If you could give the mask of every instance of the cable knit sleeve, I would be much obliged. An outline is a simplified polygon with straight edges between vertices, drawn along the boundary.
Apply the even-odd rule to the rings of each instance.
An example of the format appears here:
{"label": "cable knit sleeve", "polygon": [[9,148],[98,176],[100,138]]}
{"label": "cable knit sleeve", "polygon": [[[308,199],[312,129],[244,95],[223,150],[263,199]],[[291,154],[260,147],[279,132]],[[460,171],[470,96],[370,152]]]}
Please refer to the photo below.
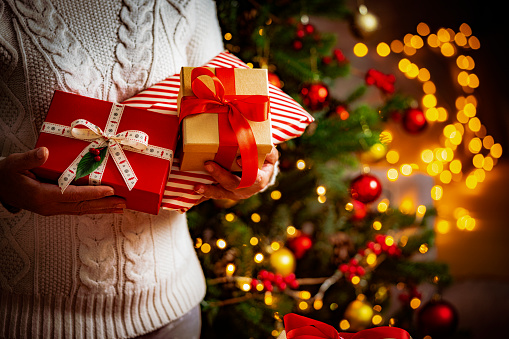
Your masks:
{"label": "cable knit sleeve", "polygon": [[210,0],[203,1],[196,1],[195,8],[194,7],[196,20],[192,36],[186,50],[188,66],[194,67],[201,66],[224,50],[221,31],[218,23],[216,5],[214,1]]}

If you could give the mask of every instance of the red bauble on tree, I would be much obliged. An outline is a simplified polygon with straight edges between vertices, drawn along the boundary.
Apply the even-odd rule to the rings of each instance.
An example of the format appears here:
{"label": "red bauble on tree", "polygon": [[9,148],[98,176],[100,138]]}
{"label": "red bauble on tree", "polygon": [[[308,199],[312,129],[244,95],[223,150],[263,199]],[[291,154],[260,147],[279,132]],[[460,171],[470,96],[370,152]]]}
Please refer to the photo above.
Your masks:
{"label": "red bauble on tree", "polygon": [[366,204],[375,201],[381,194],[382,190],[382,186],[378,178],[373,175],[369,174],[362,174],[355,178],[354,178],[350,184],[350,196],[354,199]]}
{"label": "red bauble on tree", "polygon": [[431,301],[424,305],[417,315],[417,324],[419,329],[423,335],[428,335],[434,338],[449,338],[456,330],[458,323],[458,314],[453,305],[446,301],[442,300]]}
{"label": "red bauble on tree", "polygon": [[275,74],[271,72],[268,72],[268,79],[269,83],[270,83],[275,86],[279,88],[281,88],[281,81],[279,77]]}
{"label": "red bauble on tree", "polygon": [[413,134],[418,134],[424,130],[427,126],[427,121],[424,114],[422,110],[417,108],[409,108],[404,113],[402,121],[403,127],[408,133]]}
{"label": "red bauble on tree", "polygon": [[352,221],[360,221],[364,219],[366,217],[367,213],[367,209],[365,204],[357,200],[352,200],[351,202],[353,206],[352,213],[350,217],[351,222]]}
{"label": "red bauble on tree", "polygon": [[300,95],[305,106],[313,111],[317,111],[321,110],[329,105],[329,89],[325,84],[321,83],[313,83],[311,84],[307,84],[303,86],[300,92]]}
{"label": "red bauble on tree", "polygon": [[306,234],[302,233],[301,234],[289,240],[287,246],[293,251],[295,258],[300,259],[304,256],[307,251],[312,247],[313,243],[313,242],[310,236]]}

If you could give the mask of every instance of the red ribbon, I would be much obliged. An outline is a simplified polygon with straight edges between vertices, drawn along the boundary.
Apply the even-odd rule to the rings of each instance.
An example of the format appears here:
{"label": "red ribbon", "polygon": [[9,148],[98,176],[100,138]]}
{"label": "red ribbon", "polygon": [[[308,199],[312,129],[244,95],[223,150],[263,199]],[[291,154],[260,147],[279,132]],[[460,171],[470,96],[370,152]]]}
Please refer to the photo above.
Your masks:
{"label": "red ribbon", "polygon": [[[191,75],[191,85],[194,96],[183,96],[180,106],[180,121],[190,115],[204,113],[220,113],[219,121],[220,135],[220,148],[215,159],[225,168],[230,168],[235,159],[237,144],[240,151],[242,162],[242,176],[238,188],[248,187],[254,184],[258,171],[258,152],[253,132],[247,120],[258,122],[268,120],[269,104],[269,97],[262,95],[227,95],[222,81],[210,70],[204,67],[193,68]],[[234,68],[228,68],[222,69],[218,68],[215,73],[221,73],[221,77],[225,83],[234,84]],[[199,78],[201,76],[210,77],[213,81],[215,92],[208,88],[204,82]],[[227,114],[227,123],[222,123],[221,114]]]}
{"label": "red ribbon", "polygon": [[370,339],[411,339],[410,335],[404,330],[399,328],[382,326],[364,330],[356,333],[339,333],[331,326],[322,322],[305,317],[292,313],[291,313],[284,316],[285,329],[287,339]]}

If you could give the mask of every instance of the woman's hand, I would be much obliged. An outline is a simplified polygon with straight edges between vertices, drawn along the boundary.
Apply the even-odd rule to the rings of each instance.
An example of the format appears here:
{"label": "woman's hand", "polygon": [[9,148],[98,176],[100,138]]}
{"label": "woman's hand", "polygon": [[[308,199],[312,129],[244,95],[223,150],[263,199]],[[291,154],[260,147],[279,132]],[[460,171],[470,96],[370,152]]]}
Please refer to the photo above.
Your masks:
{"label": "woman's hand", "polygon": [[271,152],[266,156],[265,161],[261,169],[258,169],[258,173],[255,182],[252,186],[246,188],[236,189],[236,188],[240,182],[240,178],[222,167],[213,161],[209,161],[205,163],[205,168],[218,184],[209,185],[199,184],[194,187],[195,191],[203,195],[203,197],[199,202],[209,199],[224,199],[237,200],[246,199],[259,192],[268,185],[275,169],[275,165],[279,157],[276,147],[273,147]]}
{"label": "woman's hand", "polygon": [[114,196],[114,189],[108,186],[77,186],[69,185],[63,194],[57,185],[39,182],[31,170],[45,163],[49,155],[48,148],[42,147],[23,153],[15,153],[0,161],[0,201],[10,206],[28,210],[46,216],[62,214],[71,214],[122,213],[125,207],[125,199]]}

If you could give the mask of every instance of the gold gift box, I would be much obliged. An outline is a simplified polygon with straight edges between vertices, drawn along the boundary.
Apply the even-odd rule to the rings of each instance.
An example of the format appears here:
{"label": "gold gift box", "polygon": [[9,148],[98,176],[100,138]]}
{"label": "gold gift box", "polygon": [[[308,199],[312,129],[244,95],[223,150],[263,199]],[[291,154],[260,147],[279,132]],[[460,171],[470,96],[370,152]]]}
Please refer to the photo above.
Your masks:
{"label": "gold gift box", "polygon": [[[205,112],[200,114],[191,115],[184,118],[181,123],[182,133],[182,151],[180,157],[180,169],[184,171],[203,171],[205,161],[213,160],[219,148],[219,133],[218,114]],[[235,86],[235,95],[261,95],[268,96],[268,78],[266,69],[246,69],[234,68]],[[266,155],[271,152],[272,148],[270,113],[267,120],[260,122],[248,121],[255,137],[258,153],[258,167],[261,168],[265,160]],[[191,86],[191,73],[194,67],[184,67],[181,69],[180,84],[180,89],[178,99],[178,111],[180,115],[180,103],[183,97],[188,96],[194,96]],[[208,88],[214,91],[214,86],[211,77],[203,77],[199,78],[206,84]],[[242,170],[234,160],[230,169],[234,172]],[[215,68],[208,68],[213,72],[215,73]],[[241,154],[237,149],[237,155]]]}

